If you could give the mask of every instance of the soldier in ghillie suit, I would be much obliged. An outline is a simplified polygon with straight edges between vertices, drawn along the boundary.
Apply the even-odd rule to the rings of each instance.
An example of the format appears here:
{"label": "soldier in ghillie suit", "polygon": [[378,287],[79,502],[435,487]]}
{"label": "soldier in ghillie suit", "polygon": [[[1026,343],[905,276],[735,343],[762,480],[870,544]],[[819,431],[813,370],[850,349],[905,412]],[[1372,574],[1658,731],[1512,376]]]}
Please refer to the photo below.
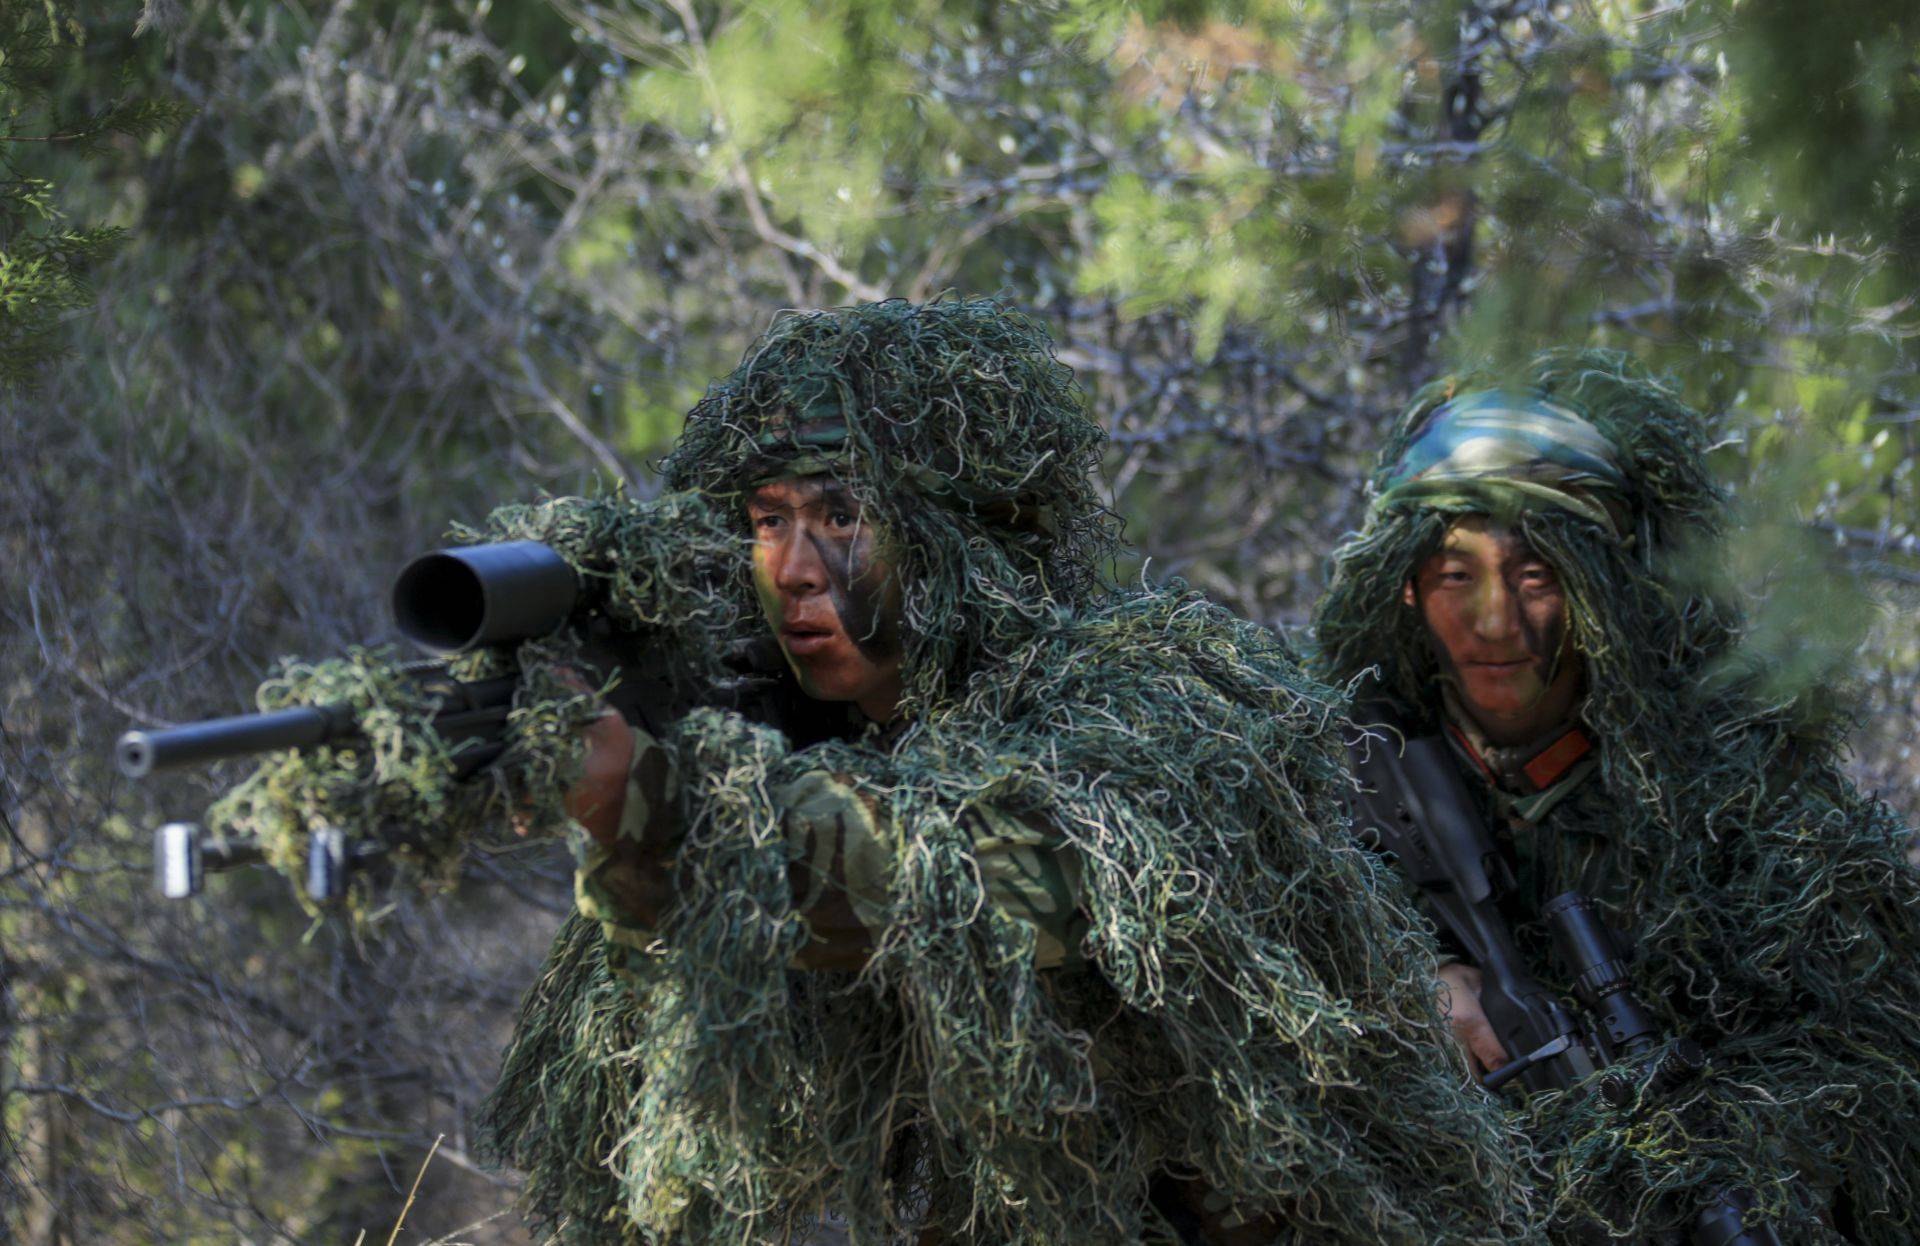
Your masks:
{"label": "soldier in ghillie suit", "polygon": [[1116,533],[1091,480],[1102,438],[1039,325],[990,301],[894,302],[783,318],[692,411],[664,476],[728,507],[753,534],[753,577],[767,621],[803,694],[779,731],[716,710],[698,710],[658,737],[604,720],[573,804],[582,825],[579,906],[528,1001],[486,1122],[496,1151],[527,1172],[528,1207],[565,1242],[787,1242],[837,1220],[855,1242],[1104,1243],[1147,1241],[1370,1243],[1496,1242],[1526,1238],[1531,1211],[1508,1167],[1513,1141],[1498,1113],[1462,1085],[1433,994],[1433,947],[1342,824],[1339,703],[1271,636],[1182,589],[1119,591],[1100,574]]}
{"label": "soldier in ghillie suit", "polygon": [[[1884,805],[1859,793],[1841,771],[1842,720],[1808,695],[1764,698],[1739,649],[1744,621],[1731,591],[1701,587],[1727,523],[1725,498],[1708,477],[1704,421],[1621,355],[1555,352],[1518,377],[1452,379],[1425,389],[1395,427],[1373,475],[1368,525],[1333,555],[1331,585],[1317,612],[1317,674],[1338,684],[1374,672],[1361,692],[1410,735],[1443,732],[1515,873],[1506,909],[1533,972],[1571,999],[1574,984],[1557,979],[1540,909],[1548,898],[1573,889],[1596,898],[1609,923],[1631,934],[1636,985],[1670,1037],[1704,1047],[1706,1068],[1674,1085],[1653,1074],[1672,1047],[1628,1065],[1632,1101],[1611,1107],[1596,1077],[1566,1092],[1538,1092],[1515,1109],[1549,1168],[1556,1240],[1684,1241],[1691,1216],[1727,1191],[1743,1192],[1786,1242],[1912,1243],[1920,1235],[1920,881],[1904,856],[1905,829]],[[1477,1002],[1476,966],[1445,965],[1455,1032],[1477,1068],[1494,1068],[1523,1053],[1502,1051]]]}

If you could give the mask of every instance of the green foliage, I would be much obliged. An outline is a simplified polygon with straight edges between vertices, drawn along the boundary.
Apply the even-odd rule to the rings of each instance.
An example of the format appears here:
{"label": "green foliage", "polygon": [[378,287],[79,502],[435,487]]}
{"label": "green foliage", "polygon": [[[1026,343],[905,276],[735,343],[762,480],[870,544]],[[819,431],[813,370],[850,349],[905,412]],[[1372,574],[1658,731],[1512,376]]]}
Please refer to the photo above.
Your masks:
{"label": "green foliage", "polygon": [[1821,21],[1808,21],[1806,10],[1782,0],[1723,5],[1727,27],[1726,52],[1746,117],[1746,148],[1770,174],[1763,192],[1784,216],[1812,229],[1867,238],[1886,248],[1898,271],[1884,286],[1888,294],[1901,289],[1920,265],[1920,156],[1910,140],[1920,122],[1920,14],[1898,0],[1856,0],[1824,10]]}
{"label": "green foliage", "polygon": [[12,4],[0,11],[0,386],[32,388],[49,362],[67,352],[62,326],[69,313],[91,304],[93,293],[87,274],[120,244],[125,230],[105,225],[75,226],[60,206],[57,183],[32,171],[50,162],[29,153],[44,145],[83,157],[97,154],[112,135],[139,140],[175,127],[188,112],[184,105],[164,96],[147,96],[137,81],[124,83],[118,98],[89,112],[68,113],[54,106],[63,75],[72,70],[85,30],[50,5]]}
{"label": "green foliage", "polygon": [[[1111,497],[1150,579],[1179,574],[1250,618],[1302,624],[1337,536],[1360,525],[1363,467],[1413,393],[1445,369],[1527,359],[1539,345],[1609,345],[1671,376],[1683,399],[1723,417],[1713,468],[1750,506],[1738,577],[1769,593],[1742,639],[1746,665],[1805,688],[1859,623],[1860,578],[1899,604],[1920,580],[1920,385],[1911,279],[1912,16],[1886,0],[1827,7],[1817,21],[1776,2],[1516,6],[1376,0],[1081,0],[1049,5],[843,0],[814,4],[187,1],[157,31],[30,1],[0,13],[0,335],[1,671],[5,939],[16,980],[84,980],[93,1012],[35,992],[10,1049],[59,1053],[72,1084],[125,1111],[182,1100],[243,1103],[120,1123],[66,1097],[5,1095],[7,1122],[57,1130],[36,1173],[76,1240],[130,1232],[110,1190],[150,1210],[151,1236],[351,1238],[378,1219],[385,1138],[415,1157],[489,1079],[494,1041],[464,1012],[513,995],[542,913],[493,890],[394,912],[378,937],[352,946],[323,929],[295,955],[258,960],[308,929],[277,879],[223,878],[190,919],[144,898],[147,827],[191,812],[234,773],[129,793],[105,768],[101,743],[126,726],[233,712],[277,653],[334,654],[387,636],[378,583],[458,516],[482,517],[506,498],[653,484],[645,463],[778,312],[881,298],[1000,294],[1046,324],[1110,445]],[[1914,794],[1911,603],[1881,615],[1854,665],[1872,683],[1861,770],[1882,790]],[[494,929],[517,914],[521,936],[444,952],[442,922]],[[158,964],[187,967],[166,1000],[144,997]],[[181,101],[195,114],[159,131],[152,100]],[[379,1049],[423,1076],[403,1084],[365,1054]]]}

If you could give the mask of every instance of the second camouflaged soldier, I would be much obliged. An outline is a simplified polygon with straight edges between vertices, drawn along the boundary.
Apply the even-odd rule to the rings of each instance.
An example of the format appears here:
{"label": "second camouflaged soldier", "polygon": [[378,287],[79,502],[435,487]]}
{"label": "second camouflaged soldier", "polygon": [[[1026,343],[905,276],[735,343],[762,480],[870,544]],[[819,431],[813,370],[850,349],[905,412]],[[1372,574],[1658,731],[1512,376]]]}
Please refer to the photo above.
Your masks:
{"label": "second camouflaged soldier", "polygon": [[[1515,1105],[1551,1168],[1556,1240],[1724,1241],[1695,1229],[1701,1211],[1748,1199],[1786,1242],[1911,1243],[1920,1236],[1920,878],[1905,858],[1906,828],[1842,773],[1843,719],[1820,708],[1817,688],[1796,697],[1764,696],[1738,659],[1744,619],[1729,595],[1702,590],[1702,569],[1728,537],[1725,500],[1707,473],[1705,422],[1621,355],[1558,353],[1502,385],[1470,376],[1428,388],[1398,423],[1378,462],[1367,528],[1334,554],[1332,584],[1316,615],[1321,676],[1339,683],[1377,672],[1368,689],[1409,737],[1442,733],[1514,880],[1500,902],[1534,974],[1568,1000],[1582,988],[1559,968],[1547,918],[1551,898],[1578,891],[1629,938],[1631,976],[1663,1040],[1622,1069]],[[1457,1034],[1479,1069],[1495,1069],[1526,1053],[1504,1050],[1480,1007],[1481,965],[1445,966]],[[1705,1069],[1676,1079],[1674,1056],[1687,1041],[1705,1051]]]}

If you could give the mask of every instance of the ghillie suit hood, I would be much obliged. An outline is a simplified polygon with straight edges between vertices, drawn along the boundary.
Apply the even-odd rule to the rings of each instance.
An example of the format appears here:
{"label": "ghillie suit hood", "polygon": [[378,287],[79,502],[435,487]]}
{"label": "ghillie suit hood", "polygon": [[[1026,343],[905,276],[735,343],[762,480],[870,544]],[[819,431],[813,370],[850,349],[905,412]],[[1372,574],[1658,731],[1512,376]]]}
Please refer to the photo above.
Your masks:
{"label": "ghillie suit hood", "polygon": [[[834,461],[902,548],[908,620],[907,712],[889,728],[796,751],[778,734],[725,713],[696,712],[662,742],[676,764],[687,829],[676,859],[677,901],[642,950],[610,967],[598,926],[573,918],[529,1000],[488,1120],[495,1149],[527,1171],[530,1210],[567,1243],[804,1241],[831,1217],[857,1242],[1106,1243],[1169,1239],[1148,1195],[1156,1179],[1196,1177],[1230,1206],[1278,1216],[1277,1242],[1426,1243],[1526,1241],[1531,1211],[1501,1116],[1468,1092],[1437,1025],[1431,948],[1343,828],[1339,698],[1304,677],[1283,643],[1183,590],[1117,592],[1098,571],[1112,531],[1087,475],[1100,438],[1040,328],[994,303],[860,307],[785,320],[695,410],[666,470],[674,482],[723,495],[772,473],[820,464],[790,417],[808,393],[833,395]],[[859,972],[792,972],[808,928],[796,911],[783,821],[805,813],[795,792],[850,787],[883,828],[871,956]],[[1088,933],[1068,967],[1036,970],[1036,929],[989,901],[977,864],[986,813],[999,834],[1048,838],[1071,860]]]}
{"label": "ghillie suit hood", "polygon": [[1054,607],[1081,604],[1106,591],[1099,569],[1116,547],[1118,526],[1092,483],[1104,437],[1086,414],[1072,372],[1053,357],[1051,340],[1039,323],[994,301],[981,299],[918,305],[897,301],[784,318],[694,407],[662,473],[671,488],[696,490],[743,515],[746,490],[771,477],[827,472],[849,487],[898,553],[898,576],[905,589],[904,715],[949,697],[972,671],[1016,653]]}
{"label": "ghillie suit hood", "polygon": [[[1860,794],[1842,774],[1841,721],[1823,700],[1761,696],[1741,644],[1746,624],[1735,592],[1705,587],[1729,528],[1727,502],[1706,469],[1707,425],[1671,392],[1617,353],[1559,352],[1538,358],[1521,377],[1464,376],[1427,388],[1396,425],[1372,477],[1369,523],[1333,554],[1331,584],[1316,614],[1317,674],[1335,684],[1358,679],[1413,731],[1434,731],[1442,712],[1437,668],[1420,611],[1403,602],[1403,588],[1458,514],[1489,513],[1513,524],[1558,571],[1587,688],[1579,716],[1600,757],[1595,774],[1535,824],[1511,830],[1524,910],[1567,888],[1592,892],[1636,939],[1636,984],[1673,1032],[1704,1044],[1712,1061],[1706,1073],[1669,1094],[1615,1112],[1587,1088],[1536,1097],[1518,1114],[1553,1168],[1556,1223],[1571,1242],[1601,1226],[1623,1235],[1679,1227],[1719,1189],[1750,1190],[1789,1241],[1834,1240],[1821,1215],[1862,1243],[1911,1242],[1916,1236],[1920,1121],[1920,885],[1903,855],[1908,832],[1885,806]],[[1570,413],[1592,434],[1599,465],[1561,443],[1552,455],[1511,454],[1476,480],[1456,462],[1422,483],[1438,409],[1488,392],[1522,396],[1518,405]],[[1536,970],[1551,966],[1550,947],[1536,921],[1516,926]]]}

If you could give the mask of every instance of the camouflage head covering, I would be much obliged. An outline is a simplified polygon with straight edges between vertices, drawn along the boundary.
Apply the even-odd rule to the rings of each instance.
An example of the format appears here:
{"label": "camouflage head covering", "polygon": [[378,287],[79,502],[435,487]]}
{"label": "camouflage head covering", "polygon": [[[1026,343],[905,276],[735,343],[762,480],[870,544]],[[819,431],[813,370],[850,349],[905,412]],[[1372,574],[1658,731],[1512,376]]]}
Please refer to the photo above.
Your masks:
{"label": "camouflage head covering", "polygon": [[1503,516],[1515,510],[1544,506],[1561,508],[1605,528],[1617,539],[1624,536],[1626,483],[1615,450],[1598,429],[1569,407],[1537,393],[1492,388],[1463,394],[1436,406],[1388,472],[1374,503],[1376,510],[1416,504],[1450,512],[1485,512]]}
{"label": "camouflage head covering", "polygon": [[955,299],[920,305],[898,300],[787,316],[751,347],[739,368],[713,385],[688,415],[684,433],[661,467],[671,485],[720,495],[778,476],[830,472],[854,486],[875,485],[960,512],[1001,535],[1030,532],[1063,539],[1071,546],[1105,548],[1112,541],[1112,522],[1091,483],[1104,434],[1088,416],[1071,370],[1054,358],[1051,338],[1039,322],[993,299]]}
{"label": "camouflage head covering", "polygon": [[933,697],[991,655],[1012,652],[1051,607],[1087,601],[1104,590],[1100,569],[1116,544],[1118,525],[1094,484],[1103,438],[1069,369],[1055,358],[1048,331],[1033,318],[993,299],[955,299],[919,304],[898,300],[790,315],[778,321],[690,411],[683,434],[661,467],[669,486],[725,499],[778,476],[831,474],[847,485],[899,552],[906,630],[903,713]]}
{"label": "camouflage head covering", "polygon": [[1589,714],[1618,696],[1623,722],[1645,723],[1631,705],[1635,690],[1670,681],[1676,659],[1694,673],[1723,654],[1730,639],[1729,603],[1704,595],[1675,596],[1668,584],[1679,548],[1714,537],[1725,524],[1726,499],[1706,467],[1707,423],[1630,359],[1616,352],[1560,350],[1539,355],[1513,376],[1454,376],[1425,387],[1393,425],[1368,485],[1372,500],[1365,529],[1334,551],[1330,587],[1315,611],[1322,672],[1338,684],[1374,671],[1373,691],[1417,723],[1432,714],[1435,667],[1422,619],[1402,605],[1403,588],[1416,567],[1439,543],[1454,515],[1488,512],[1516,527],[1559,571],[1569,594],[1569,624],[1598,695],[1589,697]]}

